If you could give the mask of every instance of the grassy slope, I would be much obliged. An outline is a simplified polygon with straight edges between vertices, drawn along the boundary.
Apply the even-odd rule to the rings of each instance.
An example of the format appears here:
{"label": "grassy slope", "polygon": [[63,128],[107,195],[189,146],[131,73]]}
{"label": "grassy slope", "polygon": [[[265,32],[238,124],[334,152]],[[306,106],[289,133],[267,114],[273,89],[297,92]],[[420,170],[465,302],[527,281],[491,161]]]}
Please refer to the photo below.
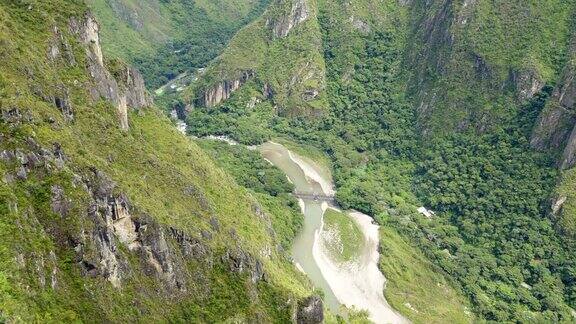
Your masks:
{"label": "grassy slope", "polygon": [[328,250],[334,259],[340,262],[345,262],[353,260],[359,256],[363,248],[365,239],[357,224],[348,216],[344,213],[330,208],[324,214],[324,230],[330,233],[334,233],[337,238],[333,241],[328,242]]}
{"label": "grassy slope", "polygon": [[301,212],[296,199],[291,196],[293,185],[287,180],[286,175],[263,159],[259,152],[248,149],[241,145],[232,146],[219,141],[209,140],[198,140],[198,143],[203,149],[218,165],[235,178],[237,183],[250,190],[271,216],[274,229],[283,248],[288,251],[291,247],[291,243],[301,228],[303,221]]}
{"label": "grassy slope", "polygon": [[392,306],[415,323],[444,323],[448,321],[452,323],[471,323],[474,317],[469,310],[469,305],[458,290],[443,276],[441,270],[436,267],[423,255],[393,229],[385,226],[381,228],[380,233],[382,251],[380,261],[380,267],[388,280],[385,292],[386,299]]}
{"label": "grassy slope", "polygon": [[[82,217],[88,209],[86,192],[73,184],[74,174],[82,174],[94,168],[106,173],[117,183],[119,191],[126,193],[135,209],[150,216],[160,224],[181,229],[188,234],[209,228],[206,203],[219,220],[223,229],[209,244],[217,251],[236,244],[257,255],[264,249],[274,245],[266,227],[252,212],[254,198],[214,164],[200,148],[177,132],[168,120],[153,108],[130,114],[131,130],[125,133],[118,126],[116,109],[107,103],[89,103],[84,85],[89,81],[84,68],[84,49],[66,36],[73,45],[78,64],[71,67],[57,64],[57,69],[46,61],[50,26],[57,25],[66,32],[68,16],[82,15],[86,9],[82,3],[52,1],[36,4],[31,11],[23,4],[0,5],[0,43],[4,44],[1,50],[0,106],[4,110],[16,106],[25,114],[29,113],[34,121],[16,125],[0,123],[0,131],[3,135],[2,149],[25,149],[26,138],[32,138],[44,147],[51,147],[56,142],[61,144],[67,158],[65,168],[47,173],[30,173],[26,181],[0,182],[0,232],[3,238],[0,243],[0,317],[30,321],[66,321],[99,318],[115,321],[135,320],[156,321],[170,317],[177,319],[202,318],[207,321],[223,320],[229,317],[250,318],[257,312],[267,313],[270,319],[291,316],[275,304],[287,295],[303,296],[309,288],[288,262],[274,252],[271,259],[264,261],[270,283],[260,287],[260,300],[251,304],[242,279],[216,266],[206,274],[212,290],[210,295],[204,296],[190,287],[191,297],[180,300],[164,299],[153,279],[141,273],[136,260],[130,261],[134,271],[122,290],[113,289],[103,278],[87,278],[81,275],[70,251],[63,248],[55,233],[73,233],[86,226]],[[57,108],[31,93],[30,86],[40,87],[45,94],[54,92],[59,83],[69,87],[75,116],[73,123],[65,122]],[[41,286],[33,262],[21,267],[15,261],[20,254],[31,260],[47,260],[51,252],[55,252],[54,267],[57,271],[58,285],[53,289]],[[65,220],[50,211],[50,189],[53,184],[62,186],[71,202],[71,209]],[[0,166],[1,178],[14,171],[14,165],[3,162]],[[184,189],[191,186],[197,188],[200,196],[192,198],[184,194]],[[232,228],[238,233],[239,241],[226,234]],[[144,308],[148,313],[139,313]]]}

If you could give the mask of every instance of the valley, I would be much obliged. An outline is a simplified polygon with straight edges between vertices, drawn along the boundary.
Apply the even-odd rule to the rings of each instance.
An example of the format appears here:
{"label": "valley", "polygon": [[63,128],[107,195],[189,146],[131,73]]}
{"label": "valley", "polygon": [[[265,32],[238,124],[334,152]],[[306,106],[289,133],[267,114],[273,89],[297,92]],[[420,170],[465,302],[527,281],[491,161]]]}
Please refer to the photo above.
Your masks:
{"label": "valley", "polygon": [[[317,199],[304,198],[299,200],[304,218],[304,224],[301,233],[296,237],[292,250],[295,266],[305,272],[311,279],[315,286],[323,290],[326,303],[334,314],[342,314],[341,304],[359,310],[368,311],[370,319],[377,323],[405,323],[409,322],[399,315],[388,305],[383,295],[385,280],[378,268],[378,226],[373,225],[369,216],[356,212],[341,213],[335,207]],[[294,184],[297,192],[315,195],[325,195],[334,193],[332,182],[328,173],[312,161],[308,162],[279,144],[268,141],[260,147],[263,157],[285,172]],[[333,213],[339,213],[342,221],[353,226],[353,228],[343,228],[330,231],[328,224],[324,219]],[[361,245],[347,247],[354,242],[345,241],[347,248],[332,250],[338,240],[354,240]],[[348,238],[349,235],[356,235],[352,238]]]}
{"label": "valley", "polygon": [[43,322],[297,323],[570,323],[576,320],[576,28],[576,1],[538,0],[213,0],[13,0],[0,2],[0,236],[0,323]]}

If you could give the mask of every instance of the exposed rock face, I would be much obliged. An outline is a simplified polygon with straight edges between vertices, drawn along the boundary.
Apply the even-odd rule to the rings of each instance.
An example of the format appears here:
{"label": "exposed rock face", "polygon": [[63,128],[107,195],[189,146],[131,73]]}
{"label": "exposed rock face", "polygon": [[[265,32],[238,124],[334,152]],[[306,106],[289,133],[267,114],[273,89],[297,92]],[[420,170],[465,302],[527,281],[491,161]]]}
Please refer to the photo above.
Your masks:
{"label": "exposed rock face", "polygon": [[123,70],[117,71],[116,79],[125,98],[127,106],[134,108],[140,108],[150,106],[154,103],[149,94],[147,93],[143,77],[138,70],[130,66],[123,66]]}
{"label": "exposed rock face", "polygon": [[517,96],[520,101],[524,101],[531,98],[542,89],[545,84],[542,80],[534,71],[530,70],[525,70],[520,72],[511,71],[511,81],[516,87]]}
{"label": "exposed rock face", "polygon": [[268,99],[272,99],[274,95],[274,92],[271,86],[267,83],[265,83],[263,87],[262,92],[263,96]]}
{"label": "exposed rock face", "polygon": [[457,18],[457,23],[460,25],[465,25],[467,24],[469,19],[473,12],[473,10],[478,0],[465,0],[462,4],[462,6]]}
{"label": "exposed rock face", "polygon": [[350,21],[353,27],[359,31],[364,34],[368,34],[371,32],[371,28],[369,24],[357,18],[352,16],[351,18],[350,16]]}
{"label": "exposed rock face", "polygon": [[451,32],[452,24],[454,20],[454,14],[452,10],[452,0],[442,0],[438,7],[439,8],[434,15],[427,16],[418,23],[417,28],[423,43],[421,51],[408,51],[413,56],[408,59],[414,64],[416,72],[409,84],[417,94],[418,102],[417,107],[421,119],[426,119],[433,109],[437,97],[434,89],[430,87],[429,80],[429,70],[443,76],[446,72],[446,67],[450,58],[454,40],[454,36]]}
{"label": "exposed rock face", "polygon": [[[127,196],[121,194],[117,196],[114,192],[116,184],[99,171],[95,171],[92,177],[84,179],[92,195],[94,202],[90,212],[96,225],[94,232],[90,238],[95,244],[98,255],[97,260],[92,260],[84,263],[96,264],[99,273],[111,282],[115,287],[119,287],[124,279],[128,276],[130,271],[126,258],[117,247],[117,242],[126,246],[128,250],[138,254],[151,275],[156,275],[164,284],[169,291],[185,291],[185,281],[182,270],[183,265],[177,261],[177,253],[171,249],[165,234],[165,230],[144,214],[134,218]],[[80,258],[85,259],[84,255]]]}
{"label": "exposed rock face", "polygon": [[539,117],[532,135],[531,142],[532,147],[539,150],[558,150],[563,152],[559,163],[561,169],[569,168],[575,165],[576,161],[576,109],[575,105],[576,101],[576,68],[570,64],[566,68],[558,85],[554,90],[551,98]]}
{"label": "exposed rock face", "polygon": [[[142,30],[144,26],[144,23],[141,18],[137,11],[127,7],[125,3],[121,1],[114,0],[110,1],[107,1],[112,9],[121,19],[132,27],[137,30]],[[153,2],[149,2],[146,4],[152,4],[158,11],[158,4]]]}
{"label": "exposed rock face", "polygon": [[279,17],[269,18],[267,25],[271,27],[274,38],[283,38],[287,36],[293,28],[305,21],[310,15],[310,10],[306,1],[307,0],[293,0],[291,10],[287,15],[283,15]]}
{"label": "exposed rock face", "polygon": [[232,80],[225,80],[220,82],[208,89],[204,91],[199,103],[202,106],[209,107],[213,107],[226,100],[229,99],[232,93],[237,90],[245,83],[250,79],[254,77],[255,73],[252,71],[244,71],[239,78]]}
{"label": "exposed rock face", "polygon": [[64,191],[62,187],[58,185],[53,185],[51,188],[51,207],[53,212],[62,216],[62,217],[66,217],[70,208],[70,202],[65,196]]}
{"label": "exposed rock face", "polygon": [[138,239],[141,243],[140,254],[154,270],[156,274],[162,281],[169,291],[185,291],[184,267],[182,263],[176,261],[177,257],[174,251],[171,249],[165,236],[163,229],[152,221],[142,227],[138,227]]}
{"label": "exposed rock face", "polygon": [[571,133],[563,152],[559,165],[561,169],[567,169],[573,167],[576,163],[576,124]]}
{"label": "exposed rock face", "polygon": [[126,130],[129,128],[127,114],[128,116],[128,107],[136,109],[152,105],[152,99],[146,91],[143,79],[137,70],[130,67],[123,67],[123,70],[116,72],[118,79],[115,79],[104,64],[99,37],[99,27],[92,14],[87,14],[83,22],[79,22],[73,18],[69,23],[71,32],[78,36],[81,42],[85,45],[88,62],[88,70],[93,80],[93,84],[90,89],[91,96],[94,101],[103,98],[109,100],[117,107],[121,127]]}
{"label": "exposed rock face", "polygon": [[52,31],[53,33],[52,39],[49,47],[48,58],[53,62],[57,60],[62,56],[70,66],[76,65],[76,62],[73,51],[71,46],[58,27],[54,26]]}
{"label": "exposed rock face", "polygon": [[[7,169],[4,180],[9,183],[19,180],[23,180],[27,179],[28,174],[32,172],[44,174],[50,172],[54,169],[61,169],[65,163],[66,158],[63,153],[58,143],[55,143],[53,149],[48,149],[40,147],[32,138],[27,138],[27,149],[5,150],[0,151],[0,161],[11,164],[12,168]],[[51,203],[52,211],[65,217],[69,207],[68,200],[64,197],[64,193],[62,188],[58,186],[51,186]]]}
{"label": "exposed rock face", "polygon": [[247,253],[240,249],[234,250],[228,250],[222,258],[223,262],[227,263],[229,268],[231,272],[238,273],[249,273],[252,283],[256,283],[262,280],[265,280],[265,275],[262,262],[258,260],[248,253]]}
{"label": "exposed rock face", "polygon": [[210,260],[209,255],[210,257],[211,252],[209,248],[202,242],[198,239],[194,238],[179,230],[174,228],[170,228],[170,235],[175,239],[179,246],[181,250],[182,254],[185,258],[208,261]]}
{"label": "exposed rock face", "polygon": [[[122,258],[116,245],[114,238],[108,230],[104,228],[101,228],[94,231],[91,236],[94,246],[98,253],[98,262],[95,264],[99,272],[98,273],[108,280],[113,286],[117,288],[121,286],[121,282],[128,274],[128,270],[127,261]],[[92,264],[87,262],[86,262],[86,264]]]}
{"label": "exposed rock face", "polygon": [[562,209],[563,206],[567,199],[567,197],[566,196],[562,196],[555,199],[553,199],[551,206],[551,211],[553,216],[557,216]]}
{"label": "exposed rock face", "polygon": [[296,320],[297,324],[318,324],[323,322],[324,318],[323,307],[323,303],[320,297],[315,295],[309,297],[304,300],[299,302],[297,311]]}

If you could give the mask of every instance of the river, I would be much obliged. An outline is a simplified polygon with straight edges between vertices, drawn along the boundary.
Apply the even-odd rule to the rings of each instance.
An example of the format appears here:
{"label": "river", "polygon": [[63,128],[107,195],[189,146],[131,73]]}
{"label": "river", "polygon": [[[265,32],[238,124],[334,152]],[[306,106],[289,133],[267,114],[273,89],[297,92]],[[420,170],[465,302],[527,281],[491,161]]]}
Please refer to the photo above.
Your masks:
{"label": "river", "polygon": [[[378,246],[379,236],[378,226],[372,223],[372,219],[367,215],[354,211],[346,214],[356,222],[362,232],[366,243],[357,260],[341,264],[335,261],[329,255],[324,245],[326,241],[322,239],[323,219],[324,211],[328,208],[337,208],[325,202],[321,202],[310,199],[300,199],[300,204],[304,217],[304,227],[293,243],[292,254],[296,267],[306,273],[316,287],[324,291],[324,299],[325,303],[332,313],[341,314],[341,305],[368,311],[370,319],[376,323],[408,323],[409,321],[392,309],[383,296],[383,292],[386,280],[378,268]],[[305,194],[320,195],[334,195],[330,173],[309,159],[297,155],[280,144],[269,142],[260,146],[259,150],[266,159],[283,171],[294,185],[297,192]]]}

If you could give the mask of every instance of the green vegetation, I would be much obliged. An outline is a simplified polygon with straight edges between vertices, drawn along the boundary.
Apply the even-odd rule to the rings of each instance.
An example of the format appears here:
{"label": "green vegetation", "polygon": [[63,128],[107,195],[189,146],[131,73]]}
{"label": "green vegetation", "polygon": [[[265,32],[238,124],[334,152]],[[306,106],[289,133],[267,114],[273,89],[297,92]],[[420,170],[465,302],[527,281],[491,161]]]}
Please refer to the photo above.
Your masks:
{"label": "green vegetation", "polygon": [[165,1],[147,0],[143,1],[125,0],[87,0],[101,24],[102,39],[105,52],[112,56],[119,57],[135,65],[142,73],[149,88],[155,89],[184,72],[193,71],[203,67],[220,53],[237,30],[259,15],[267,4],[268,0],[245,0],[237,1],[227,0],[209,1],[203,0],[191,1],[173,0]]}
{"label": "green vegetation", "polygon": [[[298,223],[288,211],[279,223],[258,212],[259,205],[251,192],[237,184],[233,178],[218,167],[195,143],[180,134],[163,114],[153,107],[129,111],[130,130],[120,129],[117,108],[107,101],[91,99],[90,90],[94,86],[87,70],[86,49],[68,29],[72,16],[82,23],[87,9],[82,1],[14,1],[0,5],[0,107],[2,111],[0,123],[0,236],[0,322],[88,322],[97,319],[110,322],[187,322],[191,321],[212,322],[260,318],[263,322],[288,322],[293,315],[293,302],[313,292],[308,283],[276,246],[289,240]],[[117,231],[112,232],[103,216],[106,212],[119,217],[119,206],[109,200],[124,195],[130,200],[127,209],[144,237],[140,243],[155,235],[166,239],[156,241],[160,247],[151,246],[151,251],[133,250],[119,239]],[[267,279],[255,283],[248,272],[233,272],[225,261],[226,252],[240,250],[260,260]],[[202,259],[185,258],[174,232],[188,236],[208,252]],[[52,60],[47,58],[53,38],[69,46],[74,63],[70,63],[64,55]],[[287,191],[291,189],[273,173],[261,183],[261,190]],[[68,98],[74,119],[68,120],[56,105]],[[170,287],[170,274],[186,276],[184,286]],[[113,287],[108,279],[115,268],[122,274],[119,288]],[[178,268],[163,267],[159,270],[151,260],[159,260]],[[281,238],[277,240],[270,233],[278,225]],[[112,197],[104,193],[103,185],[113,187]],[[94,196],[102,194],[104,206],[98,205]],[[56,25],[63,36],[55,38],[53,31]],[[260,251],[269,251],[269,255],[263,256]],[[108,270],[100,270],[106,262]]]}
{"label": "green vegetation", "polygon": [[[318,4],[318,20],[326,69],[326,98],[330,109],[319,118],[310,118],[304,114],[282,118],[266,102],[259,103],[264,115],[244,107],[251,97],[260,98],[251,83],[219,107],[194,112],[203,124],[191,122],[193,134],[224,133],[235,138],[239,133],[263,134],[250,139],[251,144],[279,136],[299,143],[314,144],[330,157],[337,189],[337,200],[343,208],[355,208],[371,215],[390,232],[397,231],[402,237],[384,238],[390,259],[411,259],[423,273],[419,279],[407,271],[382,264],[385,273],[390,272],[391,282],[386,293],[397,308],[406,310],[417,322],[431,322],[449,319],[460,322],[473,320],[464,311],[464,304],[481,319],[495,321],[572,321],[571,308],[576,307],[573,244],[554,230],[571,233],[573,220],[570,200],[552,222],[549,217],[550,195],[556,183],[555,156],[536,153],[529,148],[530,133],[551,92],[551,87],[546,87],[529,102],[519,101],[537,82],[553,82],[565,62],[573,4],[559,1],[495,3],[483,2],[469,7],[440,1],[403,7],[392,1],[370,6],[361,1],[348,5],[329,0],[320,0]],[[569,196],[572,188],[571,172],[566,172],[556,197]],[[436,296],[451,296],[458,301],[444,308],[430,302]],[[426,219],[415,211],[422,204],[438,212],[432,219]],[[245,131],[233,120],[237,117],[253,121]],[[412,280],[426,282],[427,291],[412,288]],[[409,312],[406,301],[421,313]],[[415,112],[411,100],[422,110]],[[358,21],[350,24],[350,16]],[[218,123],[229,118],[230,123]]]}
{"label": "green vegetation", "polygon": [[347,262],[355,259],[360,255],[365,244],[365,239],[360,229],[353,219],[344,213],[329,207],[324,214],[324,229],[326,236],[326,247],[332,258],[339,262]]}
{"label": "green vegetation", "polygon": [[240,145],[232,146],[222,142],[211,140],[198,140],[199,144],[212,159],[229,174],[233,176],[237,183],[253,192],[253,194],[271,216],[273,226],[280,242],[285,250],[290,250],[290,244],[297,234],[303,223],[302,215],[297,200],[292,196],[293,186],[287,179],[284,173],[264,160],[259,152],[250,150]]}
{"label": "green vegetation", "polygon": [[574,254],[555,233],[551,222],[546,216],[548,194],[552,191],[556,174],[552,159],[533,152],[529,149],[525,125],[533,125],[530,116],[537,116],[549,94],[543,93],[522,109],[517,118],[507,122],[510,126],[493,133],[482,135],[462,133],[439,141],[426,148],[417,172],[415,188],[426,205],[442,213],[432,224],[417,225],[429,236],[420,238],[421,243],[440,266],[463,285],[463,289],[473,301],[477,312],[487,319],[498,321],[517,319],[524,321],[530,318],[540,321],[563,321],[571,319],[570,310],[567,306],[572,304],[574,279],[573,273]]}
{"label": "green vegetation", "polygon": [[547,1],[529,0],[513,0],[509,1],[478,1],[473,4],[464,1],[447,3],[442,1],[432,1],[428,6],[419,0],[412,9],[415,23],[409,36],[410,40],[405,68],[411,77],[408,94],[412,97],[415,107],[420,107],[419,118],[419,127],[430,135],[445,135],[464,128],[483,130],[496,128],[518,111],[518,102],[527,99],[533,87],[537,88],[543,84],[555,82],[565,63],[574,20],[574,3],[570,1],[555,0]]}
{"label": "green vegetation", "polygon": [[[245,71],[252,71],[256,73],[255,82],[251,82],[251,87],[262,96],[262,89],[266,84],[274,94],[274,103],[279,106],[275,110],[281,114],[291,116],[299,114],[313,115],[327,108],[323,90],[325,86],[325,67],[320,45],[321,41],[321,34],[316,15],[316,0],[307,0],[307,19],[296,25],[291,29],[286,37],[276,37],[273,32],[274,25],[283,17],[290,17],[293,0],[278,0],[272,2],[264,14],[253,22],[242,29],[232,38],[229,45],[220,56],[215,59],[196,83],[187,91],[186,100],[192,103],[208,89],[225,80],[237,80]],[[319,94],[305,100],[306,93],[316,92]]]}
{"label": "green vegetation", "polygon": [[559,185],[555,192],[556,203],[559,203],[558,208],[561,208],[556,211],[553,217],[556,223],[556,228],[569,239],[572,240],[572,245],[576,240],[576,193],[573,189],[576,182],[576,169],[573,168],[567,171],[563,174]]}
{"label": "green vegetation", "polygon": [[[275,137],[307,145],[306,152],[326,152],[338,190],[337,200],[344,209],[354,208],[372,215],[382,226],[382,269],[390,281],[386,293],[391,303],[416,322],[466,322],[475,320],[466,307],[480,320],[500,322],[571,322],[576,302],[574,172],[557,173],[553,155],[532,152],[528,141],[537,117],[550,97],[551,87],[545,87],[529,101],[542,84],[554,84],[567,60],[568,42],[574,30],[574,2],[560,1],[413,1],[407,6],[396,0],[343,2],[335,0],[307,0],[309,16],[283,37],[273,36],[274,24],[291,13],[291,1],[277,0],[257,19],[267,1],[161,1],[155,9],[149,1],[90,1],[102,21],[107,50],[139,65],[153,88],[185,71],[194,70],[212,62],[182,98],[164,97],[161,101],[169,108],[197,101],[199,95],[220,82],[237,80],[247,70],[255,74],[229,100],[215,107],[195,107],[188,117],[189,131],[195,135],[227,135],[245,144],[257,144]],[[61,217],[51,209],[53,186],[60,185],[73,202],[69,215],[84,215],[91,197],[74,182],[76,174],[87,176],[93,168],[108,174],[141,214],[151,215],[160,224],[192,233],[212,228],[207,220],[217,214],[223,230],[208,244],[219,253],[236,242],[255,255],[279,244],[286,248],[302,223],[295,202],[288,193],[293,189],[279,171],[266,164],[254,151],[208,142],[199,142],[231,177],[214,165],[197,146],[169,128],[169,122],[153,109],[130,113],[131,131],[123,132],[116,125],[116,111],[108,104],[87,102],[84,49],[73,41],[71,48],[78,64],[45,61],[53,25],[59,26],[68,40],[67,18],[86,13],[81,1],[30,2],[23,0],[0,6],[0,104],[4,112],[17,107],[32,118],[15,126],[3,121],[1,149],[26,148],[31,138],[45,148],[59,143],[67,157],[66,167],[48,172],[32,172],[22,179],[0,183],[0,233],[11,239],[0,241],[0,317],[33,321],[72,321],[102,314],[106,319],[138,318],[140,309],[153,310],[144,319],[154,321],[173,313],[174,320],[241,320],[259,317],[265,321],[290,319],[284,301],[306,295],[310,287],[276,248],[265,262],[268,280],[248,292],[249,279],[225,272],[218,264],[209,270],[196,264],[212,291],[205,299],[174,301],[153,297],[157,282],[137,271],[120,294],[101,278],[83,278],[65,242],[87,228],[85,218]],[[60,289],[43,289],[38,271],[5,260],[19,260],[20,256],[44,262],[59,272]],[[66,122],[51,102],[65,88],[73,104],[74,122]],[[16,162],[1,162],[0,175],[6,180],[18,172]],[[349,229],[338,213],[328,213],[327,226]],[[415,211],[421,204],[437,212],[430,220]],[[141,29],[128,13],[136,11],[145,24]],[[566,197],[564,204],[550,215],[550,205]],[[345,245],[344,260],[358,247]],[[268,226],[276,230],[277,238],[270,238]],[[140,270],[137,260],[130,260],[130,266]],[[143,305],[130,304],[136,295]],[[353,233],[343,241],[355,242]],[[255,291],[260,299],[248,301]],[[231,44],[217,58],[229,39]]]}
{"label": "green vegetation", "polygon": [[[415,116],[410,106],[401,95],[400,49],[405,40],[400,31],[406,12],[392,1],[386,1],[378,11],[368,9],[365,5],[356,3],[346,11],[335,1],[319,1],[318,15],[327,70],[327,97],[331,109],[319,119],[295,115],[291,118],[279,117],[271,104],[259,95],[256,88],[250,82],[233,94],[231,99],[216,107],[195,109],[188,118],[189,130],[193,135],[224,134],[247,144],[256,144],[274,137],[289,138],[288,143],[295,142],[291,147],[303,145],[306,155],[316,158],[323,155],[317,152],[319,148],[330,158],[329,162],[319,159],[324,164],[333,166],[333,177],[338,187],[337,200],[345,208],[354,208],[370,214],[383,224],[392,219],[408,221],[413,217],[420,218],[414,211],[417,200],[412,191],[412,176],[416,167],[411,161],[417,154],[417,139],[415,131]],[[437,286],[438,282],[445,282],[443,271],[422,259],[418,268],[432,285],[427,285],[427,291],[415,290],[407,300],[421,309],[420,315],[410,317],[422,322],[453,320],[461,322],[464,318],[462,305],[468,305],[466,298],[449,284]],[[406,277],[397,275],[397,284],[388,286],[387,294],[407,294],[411,284]],[[370,24],[373,31],[367,34],[350,25],[348,18],[352,15]],[[415,245],[389,245],[395,255],[417,254]],[[440,300],[434,300],[429,307],[421,306],[430,300],[432,296],[447,296],[454,302],[440,308]],[[395,263],[408,269],[412,258]],[[247,105],[253,98],[264,100],[251,108]],[[401,310],[405,301],[394,304]],[[239,123],[247,119],[250,123]],[[314,143],[317,148],[309,148]]]}
{"label": "green vegetation", "polygon": [[209,135],[225,135],[235,139],[240,143],[250,145],[260,144],[271,138],[272,132],[269,127],[270,120],[276,118],[273,107],[269,102],[257,103],[254,107],[250,108],[247,104],[250,100],[253,91],[249,87],[245,87],[234,94],[232,99],[214,108],[205,108],[197,107],[187,116],[186,121],[189,133],[196,136],[201,137]]}
{"label": "green vegetation", "polygon": [[449,281],[441,270],[403,238],[399,235],[397,231],[389,226],[382,226],[380,232],[381,245],[380,266],[382,272],[386,275],[387,285],[384,292],[387,300],[393,307],[411,320],[418,323],[445,323],[448,317],[451,323],[471,323],[474,318],[469,304],[464,301],[456,285]]}

